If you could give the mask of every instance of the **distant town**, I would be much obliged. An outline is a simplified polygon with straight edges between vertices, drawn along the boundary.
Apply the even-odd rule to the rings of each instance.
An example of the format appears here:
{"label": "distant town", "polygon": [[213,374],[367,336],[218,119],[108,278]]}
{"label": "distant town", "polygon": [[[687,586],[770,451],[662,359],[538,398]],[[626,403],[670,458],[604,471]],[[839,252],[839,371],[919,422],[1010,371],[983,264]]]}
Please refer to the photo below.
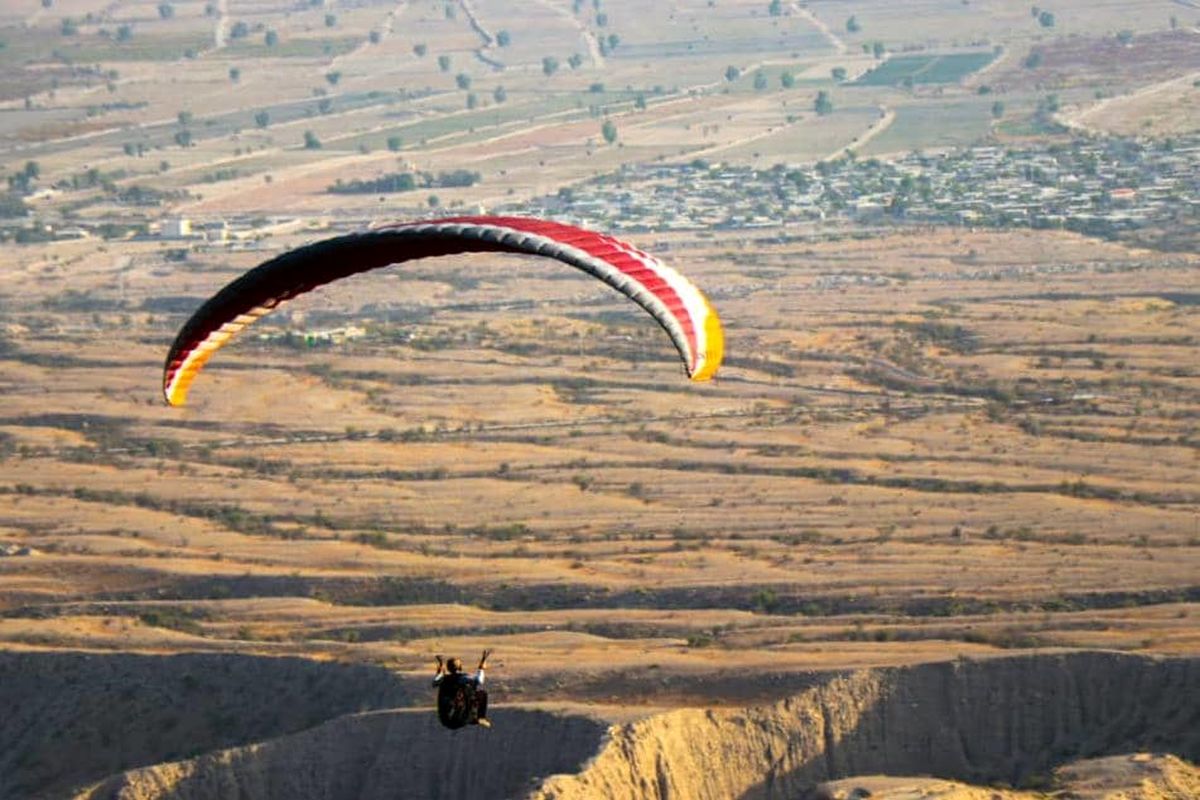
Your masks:
{"label": "distant town", "polygon": [[[1200,210],[1200,135],[1158,140],[1078,137],[1067,142],[1020,147],[980,146],[939,153],[913,152],[897,159],[858,159],[852,154],[814,164],[760,168],[695,160],[690,162],[629,165],[588,182],[560,189],[556,194],[486,210],[498,213],[544,215],[570,222],[618,230],[674,230],[749,229],[804,225],[814,228],[917,224],[1009,228],[1060,228],[1113,239],[1142,229],[1194,222]],[[65,238],[159,238],[173,242],[204,241],[231,248],[252,247],[264,237],[312,227],[313,223],[294,219],[188,219],[163,213],[171,198],[155,196],[151,202],[130,203],[128,216],[99,223],[44,217],[23,202],[38,191],[33,166],[27,175],[11,176],[6,213],[0,213],[0,239],[19,243]],[[333,228],[357,228],[364,220],[339,217]]]}
{"label": "distant town", "polygon": [[1121,138],[1077,138],[1068,143],[1024,147],[980,146],[936,154],[911,153],[895,160],[843,158],[805,166],[775,166],[767,169],[717,164],[701,160],[675,165],[636,165],[532,203],[515,205],[502,211],[540,214],[617,229],[737,229],[826,222],[912,223],[999,227],[1064,228],[1102,237],[1182,219],[1195,219],[1200,208],[1200,135],[1155,141]]}

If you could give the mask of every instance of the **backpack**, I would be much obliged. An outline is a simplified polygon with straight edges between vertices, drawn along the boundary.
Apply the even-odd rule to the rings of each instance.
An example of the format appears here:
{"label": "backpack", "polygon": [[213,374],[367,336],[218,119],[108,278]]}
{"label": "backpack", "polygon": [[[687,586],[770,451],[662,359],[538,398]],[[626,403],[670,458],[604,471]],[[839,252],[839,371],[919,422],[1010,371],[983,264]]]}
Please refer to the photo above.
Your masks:
{"label": "backpack", "polygon": [[476,710],[475,683],[464,675],[446,676],[439,687],[437,704],[439,721],[448,729],[456,730],[471,722]]}

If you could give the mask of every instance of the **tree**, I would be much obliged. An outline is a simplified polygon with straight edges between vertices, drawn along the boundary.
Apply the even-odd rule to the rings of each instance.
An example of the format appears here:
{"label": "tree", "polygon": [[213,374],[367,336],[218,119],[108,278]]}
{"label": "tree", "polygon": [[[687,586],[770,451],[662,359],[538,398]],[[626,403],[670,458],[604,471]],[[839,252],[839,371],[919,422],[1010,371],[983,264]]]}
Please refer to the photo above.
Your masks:
{"label": "tree", "polygon": [[608,23],[608,15],[605,13],[598,13],[595,18],[595,20],[597,27],[606,27]]}
{"label": "tree", "polygon": [[455,78],[456,84],[459,89],[466,90],[470,88],[471,84],[471,77],[465,73],[458,73]]}
{"label": "tree", "polygon": [[420,58],[425,56],[427,52],[427,45],[423,43],[414,44],[413,51],[416,56]]}
{"label": "tree", "polygon": [[382,39],[382,34],[377,30],[373,30],[369,32],[368,39],[371,45],[375,45],[380,43]]}
{"label": "tree", "polygon": [[304,132],[304,149],[320,149],[322,146],[320,141],[313,131],[309,130]]}
{"label": "tree", "polygon": [[318,102],[318,112],[321,114],[328,114],[332,109],[332,100],[323,96]]}
{"label": "tree", "polygon": [[240,80],[241,72],[240,68],[236,67],[231,67],[228,72],[230,80],[235,83]]}
{"label": "tree", "polygon": [[834,67],[831,71],[831,75],[834,80],[841,82],[846,80],[847,76],[847,70],[843,67]]}
{"label": "tree", "polygon": [[615,33],[610,33],[606,39],[609,51],[615,50],[620,43],[620,39],[619,35]]}
{"label": "tree", "polygon": [[861,26],[857,20],[855,15],[851,15],[846,21],[845,25],[846,29],[849,33],[856,33],[861,30]]}
{"label": "tree", "polygon": [[51,8],[53,4],[53,0],[41,0],[41,4],[44,9],[48,9]]}
{"label": "tree", "polygon": [[875,41],[872,45],[872,54],[876,59],[880,59],[886,53],[886,49],[883,43],[879,41]]}
{"label": "tree", "polygon": [[1053,13],[1046,11],[1042,11],[1038,16],[1038,21],[1041,26],[1045,28],[1051,28],[1055,26],[1056,19]]}
{"label": "tree", "polygon": [[443,54],[438,56],[437,61],[440,71],[444,72],[448,72],[452,65],[451,56]]}
{"label": "tree", "polygon": [[1133,41],[1134,35],[1133,31],[1128,29],[1122,29],[1116,36],[1117,40],[1123,45],[1128,46]]}
{"label": "tree", "polygon": [[130,41],[133,37],[133,29],[131,25],[127,24],[118,26],[115,38],[116,41],[122,43]]}
{"label": "tree", "polygon": [[15,175],[9,176],[8,181],[10,189],[17,191],[28,191],[32,182],[36,180],[40,174],[40,167],[38,163],[33,161],[29,161],[25,165],[23,169]]}
{"label": "tree", "polygon": [[507,99],[507,92],[503,86],[497,86],[493,92],[493,98],[496,103],[504,103]]}
{"label": "tree", "polygon": [[559,63],[557,58],[551,56],[547,56],[542,59],[542,67],[544,74],[548,77],[554,74],[559,69]]}
{"label": "tree", "polygon": [[440,206],[440,198],[436,195],[430,195],[427,199],[427,203],[430,208],[436,208]]}
{"label": "tree", "polygon": [[1024,60],[1023,65],[1028,69],[1036,69],[1041,65],[1042,59],[1041,51],[1032,51]]}
{"label": "tree", "polygon": [[768,80],[765,74],[760,70],[755,73],[753,80],[753,88],[757,91],[762,91],[766,89],[768,85]]}
{"label": "tree", "polygon": [[1005,104],[1001,101],[996,101],[992,104],[991,111],[992,117],[998,119],[1004,116],[1005,110]]}
{"label": "tree", "polygon": [[161,19],[165,20],[170,19],[175,15],[175,9],[170,3],[164,2],[158,5],[157,9]]}
{"label": "tree", "polygon": [[180,147],[186,148],[192,145],[193,140],[192,135],[188,130],[184,129],[175,133],[174,140]]}
{"label": "tree", "polygon": [[265,129],[270,125],[270,116],[268,111],[264,110],[260,110],[254,114],[254,120],[257,127]]}
{"label": "tree", "polygon": [[401,150],[403,146],[403,141],[402,137],[395,135],[387,137],[387,149],[394,152]]}
{"label": "tree", "polygon": [[339,83],[341,75],[341,71],[331,71],[325,75],[326,80],[331,86],[335,86]]}
{"label": "tree", "polygon": [[250,31],[248,24],[244,21],[239,20],[232,25],[230,29],[230,38],[234,40],[247,37]]}
{"label": "tree", "polygon": [[731,82],[736,81],[740,76],[741,72],[738,67],[731,65],[726,68],[724,75],[726,81]]}
{"label": "tree", "polygon": [[583,59],[581,55],[577,53],[574,53],[568,57],[567,63],[572,70],[577,70],[582,65]]}
{"label": "tree", "polygon": [[25,204],[22,198],[14,194],[9,193],[7,194],[0,194],[0,218],[13,218],[28,216],[28,208]]}
{"label": "tree", "polygon": [[795,87],[796,83],[795,75],[789,71],[783,71],[780,76],[780,82],[783,89],[791,89]]}
{"label": "tree", "polygon": [[782,0],[771,0],[768,6],[768,12],[770,16],[777,17],[782,16],[783,13]]}
{"label": "tree", "polygon": [[511,42],[511,36],[508,30],[501,30],[497,33],[496,40],[498,46],[504,48],[510,46]]}
{"label": "tree", "polygon": [[645,110],[647,107],[646,97],[643,93],[639,93],[636,97],[634,103],[636,110]]}
{"label": "tree", "polygon": [[814,101],[814,109],[818,115],[826,115],[832,113],[834,107],[831,99],[827,91],[821,90]]}
{"label": "tree", "polygon": [[273,30],[268,30],[264,37],[264,42],[267,47],[273,47],[279,43],[279,36],[277,32]]}
{"label": "tree", "polygon": [[193,113],[187,110],[178,111],[177,118],[178,123],[182,126],[188,126],[194,119]]}
{"label": "tree", "polygon": [[617,141],[618,135],[618,131],[616,125],[610,120],[606,120],[603,124],[601,130],[602,135],[607,144],[613,145]]}
{"label": "tree", "polygon": [[331,28],[336,27],[338,19],[336,15],[332,13],[326,13],[324,17],[324,22],[326,27]]}

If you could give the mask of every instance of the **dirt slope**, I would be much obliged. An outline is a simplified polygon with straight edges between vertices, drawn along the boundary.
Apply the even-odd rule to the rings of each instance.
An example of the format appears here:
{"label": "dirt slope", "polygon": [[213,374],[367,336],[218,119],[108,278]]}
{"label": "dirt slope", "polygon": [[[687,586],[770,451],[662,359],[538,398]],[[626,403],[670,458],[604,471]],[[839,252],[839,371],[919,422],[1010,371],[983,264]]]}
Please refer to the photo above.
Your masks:
{"label": "dirt slope", "polygon": [[[1194,800],[1200,796],[1200,769],[1175,757],[1141,753],[1078,761],[1056,770],[1052,796],[1070,800]],[[869,797],[873,800],[1046,800],[1046,791],[1025,791],[973,786],[938,778],[873,776],[857,776],[822,784],[801,800],[848,800]]]}
{"label": "dirt slope", "polygon": [[973,782],[1020,782],[1072,758],[1150,748],[1171,750],[1194,760],[1200,751],[1200,662],[1193,660],[1150,660],[1110,654],[1083,653],[925,665],[911,668],[854,672],[770,707],[737,711],[681,710],[640,721],[616,730],[612,741],[583,773],[546,782],[538,798],[612,797],[645,798],[793,797],[822,780],[861,774],[929,774]]}
{"label": "dirt slope", "polygon": [[1155,756],[1148,754],[1136,754],[1131,756],[1120,756],[1080,761],[1061,768],[1057,774],[1059,782],[1069,786],[1077,800],[1100,800],[1105,797],[1123,800],[1193,800],[1200,797],[1200,769],[1173,756]]}
{"label": "dirt slope", "polygon": [[291,658],[196,654],[166,656],[33,652],[0,654],[0,798],[61,797],[69,787],[96,780],[120,770],[243,744],[301,730],[342,714],[405,704],[408,695],[402,683],[388,670]]}
{"label": "dirt slope", "polygon": [[259,798],[280,800],[354,798],[361,800],[391,800],[399,796],[412,799],[452,797],[495,798],[518,795],[535,785],[539,776],[580,768],[600,747],[608,724],[585,716],[516,709],[504,709],[502,730],[465,729],[452,735],[443,730],[434,715],[425,710],[381,712],[344,717],[311,730],[258,745],[224,751],[185,761],[122,774],[81,795],[80,799],[146,800],[169,797],[181,800]]}
{"label": "dirt slope", "polygon": [[1172,752],[1194,761],[1200,754],[1200,660],[1147,658],[1092,652],[1034,655],[849,672],[769,706],[736,710],[682,709],[611,726],[592,717],[531,709],[497,708],[494,730],[445,734],[428,712],[403,711],[348,716],[292,736],[114,776],[80,797],[131,800],[158,798],[389,798],[402,786],[409,797],[657,798],[797,798],[826,781],[858,775],[927,775],[973,783],[1045,781],[1055,767],[1079,758],[1149,750]]}

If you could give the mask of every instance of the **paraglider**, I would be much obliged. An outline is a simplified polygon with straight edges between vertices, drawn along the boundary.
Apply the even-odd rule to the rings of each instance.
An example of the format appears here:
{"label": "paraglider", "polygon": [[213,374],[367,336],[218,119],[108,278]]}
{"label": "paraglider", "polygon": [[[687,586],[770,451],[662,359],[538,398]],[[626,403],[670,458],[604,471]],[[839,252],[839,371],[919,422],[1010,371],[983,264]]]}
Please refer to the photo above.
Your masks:
{"label": "paraglider", "polygon": [[651,256],[611,236],[555,222],[535,218],[475,216],[402,223],[321,241],[287,252],[256,267],[227,285],[198,309],[179,332],[167,356],[163,378],[163,395],[170,405],[182,405],[197,374],[214,353],[248,325],[290,299],[331,282],[377,268],[423,258],[456,254],[497,252],[545,256],[581,270],[608,284],[647,311],[666,332],[680,354],[689,379],[702,382],[713,378],[723,358],[723,333],[719,318],[703,294],[685,276]]}
{"label": "paraglider", "polygon": [[484,649],[475,674],[471,676],[464,673],[461,659],[452,656],[446,663],[440,655],[436,656],[437,668],[432,684],[438,689],[437,708],[439,720],[444,727],[455,731],[469,724],[489,728],[491,724],[487,717],[487,693],[484,686],[486,663],[491,651]]}

